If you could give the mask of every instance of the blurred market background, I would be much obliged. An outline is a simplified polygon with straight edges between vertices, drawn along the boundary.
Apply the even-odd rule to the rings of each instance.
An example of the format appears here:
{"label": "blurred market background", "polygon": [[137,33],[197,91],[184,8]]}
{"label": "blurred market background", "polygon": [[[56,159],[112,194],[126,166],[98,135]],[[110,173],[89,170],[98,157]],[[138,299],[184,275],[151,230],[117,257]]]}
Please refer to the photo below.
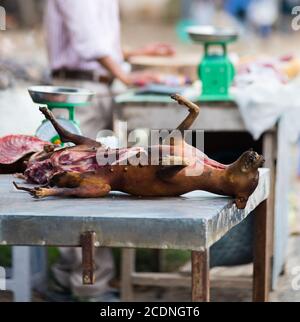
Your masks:
{"label": "blurred market background", "polygon": [[[292,9],[300,5],[298,0],[226,0],[203,1],[199,0],[174,0],[132,1],[121,0],[120,5],[122,25],[122,40],[124,47],[135,48],[146,43],[165,42],[174,45],[177,53],[176,57],[151,59],[135,57],[132,62],[136,66],[157,66],[162,70],[172,70],[172,66],[189,66],[188,74],[196,79],[196,69],[203,51],[202,46],[192,43],[184,31],[187,26],[198,25],[232,26],[237,27],[241,35],[238,41],[230,45],[231,58],[236,62],[242,63],[259,59],[263,59],[271,64],[277,59],[294,59],[292,64],[279,68],[286,68],[289,77],[294,77],[299,70],[299,43],[300,33],[292,29],[292,20],[296,18],[297,10],[292,15]],[[12,0],[1,1],[0,3],[6,10],[6,30],[0,33],[0,68],[2,72],[0,76],[0,88],[9,88],[25,79],[33,83],[49,81],[49,70],[47,58],[45,36],[43,28],[43,22],[44,0],[28,0],[24,1]],[[23,125],[25,132],[34,130],[40,114],[35,111],[33,118],[28,118]],[[1,126],[0,135],[4,135],[8,130],[13,131],[13,124],[4,122],[8,128]],[[29,112],[32,112],[32,105],[28,94],[24,93],[27,99]],[[7,113],[3,110],[2,117],[6,117]]]}
{"label": "blurred market background", "polygon": [[[283,82],[296,81],[300,71],[300,20],[298,29],[292,22],[300,12],[300,0],[217,0],[213,1],[197,0],[142,0],[136,1],[120,0],[122,28],[122,40],[125,47],[136,47],[148,43],[161,41],[171,43],[176,48],[177,54],[172,58],[158,58],[154,60],[143,58],[137,58],[131,62],[136,68],[149,67],[169,72],[176,72],[183,66],[186,73],[194,80],[196,79],[196,69],[203,51],[202,47],[191,42],[184,31],[185,27],[192,25],[234,26],[240,33],[240,39],[230,46],[230,55],[235,64],[246,64],[256,61],[262,61],[271,66],[279,78],[284,77]],[[1,0],[0,5],[6,9],[6,30],[0,32],[0,136],[10,133],[20,133],[20,127],[24,133],[33,133],[41,119],[26,90],[28,84],[46,84],[49,80],[49,71],[43,27],[43,16],[44,0]],[[300,243],[300,175],[297,169],[299,162],[297,145],[295,143],[292,153],[292,188],[290,194],[290,244],[289,252],[291,257],[287,264],[287,274],[280,279],[277,291],[272,293],[272,301],[283,300],[300,301],[300,291],[293,290],[291,286],[292,277],[290,270],[300,263],[300,248],[295,246]],[[250,300],[251,290],[230,290],[213,290],[212,300]],[[184,264],[189,257],[186,252],[167,251],[164,260],[165,270],[172,271]],[[140,251],[138,257],[138,270],[152,270],[151,254],[147,251]],[[161,294],[162,299],[188,299],[188,290],[175,290]],[[10,249],[2,246],[0,250],[0,265],[10,265]],[[49,250],[49,265],[55,261],[58,252],[54,248]],[[140,289],[141,296],[154,296],[156,290]],[[5,301],[12,299],[10,294],[0,295],[0,299]],[[234,271],[224,270],[225,274],[234,274]],[[21,105],[23,108],[21,112],[14,107]],[[118,261],[119,253],[117,249],[115,255]],[[35,299],[40,300],[38,294]]]}

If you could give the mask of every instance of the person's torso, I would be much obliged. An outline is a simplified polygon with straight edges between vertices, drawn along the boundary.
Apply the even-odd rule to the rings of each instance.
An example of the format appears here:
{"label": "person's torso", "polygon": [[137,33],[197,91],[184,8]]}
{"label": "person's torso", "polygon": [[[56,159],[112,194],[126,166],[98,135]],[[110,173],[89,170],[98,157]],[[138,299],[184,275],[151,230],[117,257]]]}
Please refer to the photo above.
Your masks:
{"label": "person's torso", "polygon": [[[107,71],[99,64],[97,60],[92,60],[88,61],[83,58],[77,53],[71,40],[71,32],[60,11],[57,2],[62,0],[48,0],[47,6],[45,23],[47,35],[47,42],[50,66],[51,70],[56,70],[64,68],[72,70],[92,70],[99,73],[101,75],[107,75]],[[105,46],[109,52],[109,54],[116,62],[121,63],[123,62],[123,57],[121,47],[119,11],[119,7],[118,0],[86,0],[92,2],[91,5],[99,17],[99,22],[94,27],[92,23],[89,27],[89,31],[93,33],[95,37],[100,37],[105,42]],[[82,9],[84,12],[86,2],[82,1]],[[80,24],[81,17],[78,17],[78,24]],[[70,12],[72,13],[72,8],[69,8]]]}

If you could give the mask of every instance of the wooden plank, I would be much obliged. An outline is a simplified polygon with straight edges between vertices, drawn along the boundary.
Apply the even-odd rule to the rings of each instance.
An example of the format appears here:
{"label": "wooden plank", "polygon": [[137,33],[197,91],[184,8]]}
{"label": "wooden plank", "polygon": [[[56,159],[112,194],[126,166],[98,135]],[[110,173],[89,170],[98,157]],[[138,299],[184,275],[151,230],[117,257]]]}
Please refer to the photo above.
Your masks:
{"label": "wooden plank", "polygon": [[132,280],[132,275],[135,271],[135,259],[136,251],[135,249],[124,248],[122,251],[121,273],[121,300],[124,301],[131,301],[134,299],[133,286],[134,284]]}
{"label": "wooden plank", "polygon": [[133,273],[132,277],[132,281],[134,285],[145,286],[171,287],[189,287],[191,284],[191,277],[189,276],[183,276],[179,273],[160,273],[144,272],[140,272],[138,273]]}
{"label": "wooden plank", "polygon": [[269,237],[269,227],[267,207],[267,201],[265,200],[256,208],[255,215],[255,229],[254,252],[254,263],[253,286],[253,300],[259,302],[263,302],[268,301],[269,296],[270,282],[270,261],[268,241]]}
{"label": "wooden plank", "polygon": [[[134,285],[141,286],[169,287],[190,287],[191,283],[191,276],[182,275],[182,274],[174,272],[175,273],[163,273],[141,272],[136,272],[132,274],[132,282]],[[252,281],[252,277],[246,276],[212,276],[211,281],[211,286],[214,288],[223,288],[246,289],[250,289],[253,283]]]}
{"label": "wooden plank", "polygon": [[209,269],[209,250],[206,250],[202,252],[196,251],[192,251],[192,289],[192,302],[209,302],[210,298],[210,292]]}

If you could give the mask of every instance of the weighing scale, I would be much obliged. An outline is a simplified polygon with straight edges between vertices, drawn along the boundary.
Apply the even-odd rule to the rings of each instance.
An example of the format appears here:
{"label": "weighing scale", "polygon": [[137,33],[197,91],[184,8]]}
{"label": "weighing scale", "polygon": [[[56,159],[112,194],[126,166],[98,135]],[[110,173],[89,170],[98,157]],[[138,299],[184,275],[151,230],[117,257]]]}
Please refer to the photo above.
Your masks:
{"label": "weighing scale", "polygon": [[[204,55],[198,67],[198,75],[202,83],[202,92],[200,98],[203,101],[226,101],[233,100],[229,92],[230,87],[234,77],[235,73],[234,67],[227,54],[227,45],[237,39],[238,35],[237,31],[235,29],[227,28],[218,28],[211,26],[194,26],[187,29],[188,34],[193,41],[204,45]],[[211,47],[220,47],[222,52],[213,52]]]}
{"label": "weighing scale", "polygon": [[[75,118],[75,108],[89,105],[94,95],[94,93],[88,90],[78,88],[49,86],[34,86],[27,89],[34,103],[41,105],[46,105],[50,110],[57,109],[64,109],[68,111],[68,119],[60,116],[58,119],[59,124],[72,133],[77,134],[81,134],[79,123]],[[62,145],[62,143],[58,134],[52,125],[49,120],[44,120],[37,130],[35,135],[42,140]]]}

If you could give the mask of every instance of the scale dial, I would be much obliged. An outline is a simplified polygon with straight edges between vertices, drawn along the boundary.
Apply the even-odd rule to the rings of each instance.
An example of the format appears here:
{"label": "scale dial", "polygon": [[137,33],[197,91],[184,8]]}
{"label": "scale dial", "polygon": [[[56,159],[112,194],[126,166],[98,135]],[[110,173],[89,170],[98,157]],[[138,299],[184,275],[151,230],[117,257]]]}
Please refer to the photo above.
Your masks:
{"label": "scale dial", "polygon": [[[50,142],[55,144],[62,145],[62,143],[58,134],[49,120],[43,122],[36,132],[36,136],[42,140]],[[58,118],[58,122],[60,125],[71,133],[81,135],[81,132],[78,126],[78,125],[71,121],[63,118]]]}

